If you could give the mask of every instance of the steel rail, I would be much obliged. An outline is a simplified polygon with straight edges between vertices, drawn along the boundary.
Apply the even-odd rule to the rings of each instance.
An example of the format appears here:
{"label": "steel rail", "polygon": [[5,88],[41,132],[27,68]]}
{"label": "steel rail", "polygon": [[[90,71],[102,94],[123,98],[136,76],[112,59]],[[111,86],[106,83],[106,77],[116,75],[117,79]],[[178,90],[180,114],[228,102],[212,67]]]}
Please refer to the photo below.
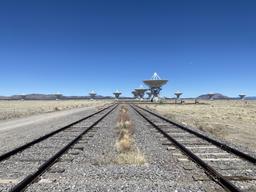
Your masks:
{"label": "steel rail", "polygon": [[133,109],[149,123],[165,137],[170,141],[177,147],[190,159],[205,170],[210,178],[211,178],[216,182],[220,184],[225,190],[232,192],[242,192],[239,188],[234,185],[221,174],[218,172],[216,170],[206,163],[183,145],[176,140],[164,131],[153,122],[147,117],[143,114],[137,109],[134,106],[130,105]]}
{"label": "steel rail", "polygon": [[44,163],[33,173],[24,178],[21,182],[14,186],[10,191],[11,192],[19,192],[23,191],[36,179],[45,172],[49,168],[67,151],[76,143],[81,139],[83,135],[84,135],[101,121],[115,109],[118,105],[115,105],[112,109],[102,116],[95,122],[90,126],[74,139],[65,146],[49,159]]}
{"label": "steel rail", "polygon": [[256,164],[256,158],[245,153],[227,145],[227,144],[220,142],[204,135],[198,132],[194,131],[189,128],[175,122],[171,121],[171,120],[164,117],[160,115],[142,107],[136,105],[136,107],[145,111],[159,118],[184,130],[192,134],[196,135],[196,136],[205,140],[220,148],[241,158],[246,160],[251,163]]}
{"label": "steel rail", "polygon": [[83,118],[78,120],[63,127],[49,133],[34,140],[18,147],[5,153],[0,155],[0,162],[28,148],[35,144],[40,142],[56,134],[69,128],[74,125],[79,123],[87,119],[104,111],[108,109],[113,106],[115,105],[113,104],[109,106]]}

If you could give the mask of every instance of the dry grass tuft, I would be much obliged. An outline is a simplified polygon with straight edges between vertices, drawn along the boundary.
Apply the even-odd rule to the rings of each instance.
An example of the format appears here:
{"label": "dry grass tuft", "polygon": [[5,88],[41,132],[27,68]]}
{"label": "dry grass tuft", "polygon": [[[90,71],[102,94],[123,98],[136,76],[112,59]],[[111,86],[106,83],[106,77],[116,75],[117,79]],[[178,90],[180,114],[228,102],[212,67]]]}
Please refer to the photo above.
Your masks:
{"label": "dry grass tuft", "polygon": [[133,165],[131,164],[138,165],[142,165],[146,163],[144,155],[139,152],[135,151],[129,151],[131,152],[123,153],[119,154],[117,158],[116,158],[114,162],[121,165],[126,164],[128,164]]}
{"label": "dry grass tuft", "polygon": [[[256,123],[256,101],[225,100],[216,100],[212,101],[204,101],[204,104],[198,105],[191,104],[187,105],[146,105],[146,107],[157,111],[171,119],[178,122],[182,122],[183,124],[200,129],[200,130],[208,132],[220,138],[228,141],[232,143],[240,144],[251,149],[255,151],[256,147],[256,131],[255,127]],[[190,102],[192,101],[187,100],[186,103]]]}
{"label": "dry grass tuft", "polygon": [[134,131],[133,127],[134,127],[130,120],[128,113],[128,109],[123,106],[122,106],[119,112],[118,120],[116,128],[118,131],[118,138],[116,142],[116,147],[119,153],[117,157],[114,161],[115,163],[120,164],[133,164],[140,165],[145,163],[145,159],[144,157],[135,146],[135,143],[133,137]]}
{"label": "dry grass tuft", "polygon": [[105,105],[107,105],[112,101],[108,100],[99,100],[95,101],[83,100],[47,100],[44,101],[40,100],[27,100],[23,101],[19,100],[7,101],[0,101],[0,121],[3,120],[25,117],[38,114],[60,111],[77,108],[82,107],[90,107],[94,106],[97,107]]}
{"label": "dry grass tuft", "polygon": [[125,133],[126,132],[122,132],[122,134],[119,134],[123,136],[119,136],[119,138],[117,142],[116,141],[116,146],[118,150],[118,151],[123,152],[131,151],[133,143],[133,140],[130,135]]}

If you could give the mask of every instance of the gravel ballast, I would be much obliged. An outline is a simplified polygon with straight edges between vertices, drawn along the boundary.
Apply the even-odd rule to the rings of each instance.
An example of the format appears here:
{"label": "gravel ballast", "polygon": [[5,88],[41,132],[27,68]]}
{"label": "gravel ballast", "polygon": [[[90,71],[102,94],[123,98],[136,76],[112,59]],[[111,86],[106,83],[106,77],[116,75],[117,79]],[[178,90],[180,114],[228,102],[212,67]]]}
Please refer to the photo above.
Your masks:
{"label": "gravel ballast", "polygon": [[[80,192],[87,191],[137,191],[139,192],[148,191],[203,192],[220,192],[225,190],[208,177],[203,170],[185,156],[153,127],[148,123],[130,107],[126,105],[128,112],[128,120],[132,126],[125,127],[130,129],[129,135],[132,142],[132,146],[128,151],[124,150],[120,150],[120,139],[124,129],[120,124],[120,119],[127,119],[127,116],[121,116],[121,111],[125,111],[122,104],[117,108],[86,134],[49,169],[27,188],[27,191],[47,191],[51,192],[64,191]],[[9,161],[2,163],[0,168],[1,172],[0,183],[11,181],[16,182],[38,167],[41,163],[45,161],[53,154],[94,122],[107,111],[105,111],[95,116],[76,125],[72,128],[58,134],[53,137],[34,146],[22,153],[10,158]],[[188,137],[187,139],[185,134],[174,127],[170,127],[168,123],[152,117],[152,120],[159,126],[167,131],[175,137],[188,143],[191,147],[203,146],[207,145],[200,143],[196,145],[196,138]],[[232,173],[228,168],[232,167],[237,168],[235,161],[234,164],[216,163],[216,167],[221,166],[221,170],[223,174]],[[199,153],[219,152],[218,149],[202,148]],[[243,189],[248,190],[245,182],[233,182]],[[143,160],[137,161],[130,160],[138,153]],[[7,191],[11,184],[3,184],[0,190]],[[124,154],[126,158],[132,158],[126,161],[119,161]],[[255,176],[250,172],[243,172],[249,176]],[[241,162],[241,165],[247,166],[247,162]],[[14,169],[18,171],[10,172]],[[253,167],[248,166],[249,170]],[[191,142],[191,138],[195,140]]]}
{"label": "gravel ballast", "polygon": [[116,148],[116,142],[118,137],[116,125],[118,115],[120,108],[117,108],[113,113],[108,116],[98,125],[96,130],[94,129],[78,143],[66,154],[61,158],[62,160],[56,163],[51,169],[56,171],[50,171],[41,176],[40,180],[29,187],[27,191],[118,191],[175,191],[179,192],[186,191],[223,191],[216,183],[209,181],[196,181],[194,176],[205,177],[205,174],[195,166],[190,169],[185,169],[185,164],[178,162],[176,158],[162,145],[162,141],[152,128],[129,107],[129,115],[134,127],[134,132],[133,136],[137,150],[145,157],[145,163],[141,164],[122,164],[115,162],[120,152]]}
{"label": "gravel ballast", "polygon": [[0,155],[12,149],[21,145],[29,142],[41,136],[58,129],[64,126],[82,118],[89,115],[98,110],[98,107],[85,107],[87,108],[74,109],[63,111],[37,115],[9,121],[3,122],[0,123]]}

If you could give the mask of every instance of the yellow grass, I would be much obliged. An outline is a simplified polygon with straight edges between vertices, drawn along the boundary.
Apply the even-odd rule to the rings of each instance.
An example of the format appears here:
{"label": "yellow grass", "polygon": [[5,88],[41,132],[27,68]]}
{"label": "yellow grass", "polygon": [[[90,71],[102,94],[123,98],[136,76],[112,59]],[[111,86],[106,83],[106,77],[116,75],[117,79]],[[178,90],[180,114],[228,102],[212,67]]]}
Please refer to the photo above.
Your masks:
{"label": "yellow grass", "polygon": [[134,165],[142,165],[146,163],[145,160],[145,159],[144,155],[139,152],[135,151],[130,151],[126,153],[122,153],[118,155],[114,162],[121,165],[125,164]]}
{"label": "yellow grass", "polygon": [[101,106],[103,105],[112,102],[109,100],[96,100],[92,101],[88,100],[73,100],[45,101],[24,101],[18,100],[20,101],[0,101],[0,120],[3,120],[28,116],[36,114],[66,110],[76,108],[94,106]]}
{"label": "yellow grass", "polygon": [[128,132],[124,131],[123,130],[120,134],[118,141],[116,142],[116,146],[118,150],[118,151],[122,152],[129,151],[132,149],[133,140]]}
{"label": "yellow grass", "polygon": [[114,162],[118,164],[129,164],[140,165],[145,163],[145,159],[143,154],[141,154],[139,150],[136,147],[136,143],[134,142],[133,135],[134,131],[133,128],[133,124],[132,124],[128,115],[128,109],[123,106],[122,105],[118,118],[117,127],[118,133],[118,137],[115,146],[119,153]]}
{"label": "yellow grass", "polygon": [[231,142],[243,145],[255,151],[256,147],[256,101],[230,101],[199,101],[207,104],[205,105],[175,105],[171,104],[167,105],[166,104],[162,105],[161,104],[155,105],[147,105],[148,108],[154,109],[174,120],[181,123],[197,128],[201,130],[209,132],[220,138],[225,139]]}

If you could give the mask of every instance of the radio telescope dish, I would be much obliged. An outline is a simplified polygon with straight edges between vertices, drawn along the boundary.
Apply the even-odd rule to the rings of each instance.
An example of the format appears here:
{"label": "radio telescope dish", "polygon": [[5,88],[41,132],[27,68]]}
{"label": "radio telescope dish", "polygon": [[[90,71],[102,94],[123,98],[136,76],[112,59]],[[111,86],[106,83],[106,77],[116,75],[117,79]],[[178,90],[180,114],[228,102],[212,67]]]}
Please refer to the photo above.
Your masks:
{"label": "radio telescope dish", "polygon": [[183,93],[179,91],[177,91],[174,93],[176,96],[175,104],[176,102],[177,104],[177,102],[180,98],[180,97]]}
{"label": "radio telescope dish", "polygon": [[179,91],[177,91],[178,92],[175,92],[176,97],[178,100],[183,93]]}
{"label": "radio telescope dish", "polygon": [[117,90],[113,93],[115,97],[117,100],[122,93],[118,90]]}
{"label": "radio telescope dish", "polygon": [[21,96],[21,100],[24,101],[26,97],[25,93],[21,93],[20,96]]}
{"label": "radio telescope dish", "polygon": [[58,92],[57,92],[54,94],[56,98],[55,100],[60,100],[62,96],[62,94]]}
{"label": "radio telescope dish", "polygon": [[150,80],[144,80],[143,82],[151,88],[158,88],[164,85],[169,81],[167,80],[161,80],[161,79],[158,75],[157,73],[154,73]]}
{"label": "radio telescope dish", "polygon": [[245,99],[246,95],[244,94],[239,94],[240,99],[243,100]]}
{"label": "radio telescope dish", "polygon": [[144,80],[143,82],[148,86],[149,86],[152,96],[153,96],[151,100],[157,101],[159,100],[158,96],[159,97],[160,92],[162,89],[161,87],[167,83],[169,81],[167,80],[163,80],[159,77],[157,73],[154,73],[150,80]]}
{"label": "radio telescope dish", "polygon": [[145,88],[141,85],[140,87],[135,89],[136,93],[137,93],[141,100],[143,100],[144,95],[145,93],[148,89]]}
{"label": "radio telescope dish", "polygon": [[96,93],[93,89],[89,94],[92,100],[95,98],[96,94]]}

